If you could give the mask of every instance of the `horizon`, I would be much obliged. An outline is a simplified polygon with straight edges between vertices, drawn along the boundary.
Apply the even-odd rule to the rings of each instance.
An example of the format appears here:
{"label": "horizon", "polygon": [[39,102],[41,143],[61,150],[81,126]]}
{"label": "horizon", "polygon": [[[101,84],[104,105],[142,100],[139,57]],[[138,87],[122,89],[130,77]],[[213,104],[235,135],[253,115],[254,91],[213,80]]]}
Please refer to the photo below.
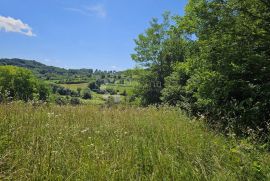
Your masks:
{"label": "horizon", "polygon": [[17,0],[5,0],[0,3],[0,38],[2,42],[0,45],[1,52],[0,53],[1,58],[14,58],[30,60],[34,60],[49,66],[53,66],[68,69],[77,69],[86,68],[104,70],[114,70],[119,71],[134,68],[136,64],[130,56],[134,51],[135,44],[134,39],[148,27],[149,23],[152,18],[160,18],[163,12],[170,11],[172,15],[184,15],[184,8],[188,0],[173,0],[169,3],[161,0],[155,1],[154,0],[127,2],[123,0],[118,0],[113,2],[105,0],[97,0],[93,1],[81,0],[76,2],[69,0],[65,1],[61,0],[55,1],[38,2],[31,0],[24,2]]}

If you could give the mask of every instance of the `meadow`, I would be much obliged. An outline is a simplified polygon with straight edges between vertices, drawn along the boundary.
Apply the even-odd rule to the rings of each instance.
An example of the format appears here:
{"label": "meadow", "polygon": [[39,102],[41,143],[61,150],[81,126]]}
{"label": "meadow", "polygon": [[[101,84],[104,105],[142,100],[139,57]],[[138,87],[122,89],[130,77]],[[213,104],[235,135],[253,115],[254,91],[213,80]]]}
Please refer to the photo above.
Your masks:
{"label": "meadow", "polygon": [[75,91],[77,91],[78,88],[81,88],[82,90],[87,88],[89,83],[80,83],[78,84],[59,84],[59,85],[72,90]]}
{"label": "meadow", "polygon": [[34,106],[30,104],[14,103],[0,105],[0,180],[231,180],[270,180],[270,154],[260,145],[252,144],[246,139],[239,139],[232,135],[227,137],[210,131],[203,121],[189,118],[177,108],[165,107],[158,108],[154,107],[143,108],[127,106],[126,107],[118,106],[108,107],[104,106],[84,105],[75,107],[69,106],[44,105]]}

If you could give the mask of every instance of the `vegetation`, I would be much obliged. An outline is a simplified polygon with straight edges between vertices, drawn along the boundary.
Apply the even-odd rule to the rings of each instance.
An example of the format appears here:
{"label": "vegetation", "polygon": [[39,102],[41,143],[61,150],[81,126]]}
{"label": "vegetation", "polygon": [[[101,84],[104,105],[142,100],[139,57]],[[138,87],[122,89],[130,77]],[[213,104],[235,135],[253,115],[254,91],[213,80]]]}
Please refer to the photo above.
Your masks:
{"label": "vegetation", "polygon": [[[59,105],[74,104],[74,102],[85,104],[104,104],[107,100],[107,96],[103,97],[105,94],[116,95],[120,94],[125,97],[133,95],[134,83],[136,80],[132,78],[132,72],[131,69],[127,75],[125,71],[122,72],[93,70],[91,69],[81,69],[77,70],[69,69],[69,70],[48,66],[35,61],[16,59],[0,59],[0,64],[3,69],[9,67],[10,64],[22,68],[14,70],[14,72],[18,72],[17,70],[31,74],[31,78],[35,83],[35,87],[33,83],[33,88],[27,92],[32,95],[28,98],[16,97],[15,100],[22,100],[26,101],[35,100],[49,101],[54,102]],[[6,85],[0,96],[0,101],[3,101],[4,97],[10,96],[6,95],[8,91],[6,89],[11,85]],[[1,76],[9,82],[8,76],[3,70]],[[23,80],[19,73],[13,76],[14,78]],[[48,73],[54,77],[48,79]],[[14,100],[14,95],[10,95],[13,99]],[[19,86],[23,87],[23,82]],[[36,81],[40,79],[43,81]],[[38,82],[42,82],[39,85]]]}
{"label": "vegetation", "polygon": [[[269,3],[263,0],[240,1],[236,0],[221,1],[217,0],[208,1],[202,0],[190,0],[186,8],[186,14],[182,17],[173,17],[174,22],[169,24],[170,20],[168,13],[164,14],[163,22],[159,23],[155,18],[151,23],[149,28],[135,40],[136,45],[135,49],[136,53],[132,55],[132,58],[146,67],[145,72],[141,77],[138,92],[142,100],[143,105],[155,104],[162,102],[168,103],[172,105],[177,105],[194,115],[204,115],[212,126],[218,127],[225,132],[232,128],[237,135],[246,135],[246,132],[251,129],[267,139],[269,131],[268,126],[270,122],[270,83],[269,85],[270,69],[269,63],[270,59],[270,46],[269,42],[270,38],[269,25],[270,7]],[[153,82],[159,82],[158,86]]]}
{"label": "vegetation", "polygon": [[33,75],[31,71],[25,69],[12,66],[0,66],[0,96],[2,101],[9,100],[9,101],[14,100],[20,100],[27,101],[32,100],[36,97],[40,100],[46,101],[48,99],[49,95],[49,88],[43,83],[39,83],[35,77]]}
{"label": "vegetation", "polygon": [[174,108],[166,107],[155,108],[153,107],[145,108],[117,107],[103,108],[96,106],[62,107],[45,105],[40,107],[16,103],[5,105],[0,105],[0,179],[15,180],[134,180],[158,180],[162,179],[175,180],[247,180],[269,180],[270,164],[270,156],[263,148],[252,144],[245,140],[237,140],[233,137],[227,138],[213,133],[206,128],[202,122],[189,119],[180,111]]}
{"label": "vegetation", "polygon": [[0,180],[150,180],[270,180],[270,63],[270,3],[265,0],[225,0],[189,0],[184,17],[172,16],[166,11],[161,22],[154,18],[150,23],[150,27],[135,40],[135,53],[130,56],[138,64],[137,68],[119,72],[88,69],[64,69],[45,65],[38,62],[19,59],[0,59]]}
{"label": "vegetation", "polygon": [[95,80],[95,79],[103,77],[104,78],[109,75],[115,75],[112,77],[118,77],[117,73],[114,71],[105,71],[89,69],[66,69],[52,66],[48,66],[43,64],[36,61],[27,60],[19,59],[0,59],[0,65],[4,66],[8,65],[20,67],[25,68],[30,70],[39,78],[50,81],[51,82],[66,84],[72,84],[87,83],[91,80]]}

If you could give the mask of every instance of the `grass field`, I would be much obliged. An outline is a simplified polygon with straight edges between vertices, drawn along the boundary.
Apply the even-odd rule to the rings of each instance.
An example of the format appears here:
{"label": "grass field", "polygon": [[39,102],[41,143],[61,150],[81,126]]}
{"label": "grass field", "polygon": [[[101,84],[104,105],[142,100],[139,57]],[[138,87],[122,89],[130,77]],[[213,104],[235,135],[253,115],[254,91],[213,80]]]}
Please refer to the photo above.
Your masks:
{"label": "grass field", "polygon": [[107,85],[103,85],[102,84],[101,89],[112,89],[116,91],[118,90],[121,93],[125,91],[127,91],[125,92],[129,95],[133,95],[134,93],[134,89],[135,89],[134,85],[130,84],[131,85],[119,84],[105,84]]}
{"label": "grass field", "polygon": [[237,140],[212,133],[206,128],[202,122],[189,119],[178,110],[171,108],[145,108],[119,107],[107,108],[94,105],[73,107],[69,106],[61,107],[52,105],[36,107],[20,103],[13,103],[6,105],[0,105],[0,180],[231,180],[270,180],[270,155],[260,147],[251,144],[245,140]]}
{"label": "grass field", "polygon": [[89,83],[82,83],[78,84],[58,84],[60,85],[71,90],[77,91],[77,88],[86,89]]}

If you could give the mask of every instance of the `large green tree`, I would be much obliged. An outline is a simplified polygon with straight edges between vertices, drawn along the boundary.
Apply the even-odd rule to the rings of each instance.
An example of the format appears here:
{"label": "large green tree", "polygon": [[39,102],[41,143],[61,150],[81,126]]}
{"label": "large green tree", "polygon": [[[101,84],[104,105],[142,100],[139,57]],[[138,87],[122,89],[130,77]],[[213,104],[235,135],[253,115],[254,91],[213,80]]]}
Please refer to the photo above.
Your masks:
{"label": "large green tree", "polygon": [[141,75],[140,81],[140,85],[137,92],[141,96],[143,105],[153,104],[161,102],[161,91],[164,87],[165,83],[165,78],[170,75],[173,69],[175,62],[179,61],[183,61],[184,57],[183,54],[183,50],[181,46],[177,46],[184,41],[181,33],[176,30],[178,29],[173,29],[171,25],[171,19],[170,14],[167,12],[163,14],[163,19],[162,23],[158,23],[158,19],[153,19],[150,23],[150,27],[146,30],[144,34],[140,34],[135,41],[136,45],[135,49],[136,53],[131,55],[133,60],[134,60],[145,68],[145,73]]}
{"label": "large green tree", "polygon": [[47,99],[49,95],[49,91],[48,87],[44,84],[43,83],[39,83],[37,79],[36,79],[31,71],[26,69],[12,66],[0,66],[0,89],[1,99],[3,99],[7,98],[13,100],[21,100],[26,101],[33,100],[35,95],[36,94],[40,100],[45,100]]}
{"label": "large green tree", "polygon": [[270,48],[269,43],[270,34],[269,30],[270,20],[270,15],[269,2],[262,0],[252,0],[248,1],[240,0],[213,0],[209,1],[203,0],[190,0],[186,10],[186,14],[182,28],[191,35],[196,36],[196,42],[199,48],[197,55],[191,59],[193,63],[191,66],[194,70],[188,82],[187,89],[188,92],[194,92],[193,96],[196,100],[195,104],[204,110],[204,114],[207,114],[211,120],[219,121],[225,126],[232,123],[236,129],[241,131],[247,128],[265,128],[270,117],[269,115],[270,91],[269,83],[270,77]]}

